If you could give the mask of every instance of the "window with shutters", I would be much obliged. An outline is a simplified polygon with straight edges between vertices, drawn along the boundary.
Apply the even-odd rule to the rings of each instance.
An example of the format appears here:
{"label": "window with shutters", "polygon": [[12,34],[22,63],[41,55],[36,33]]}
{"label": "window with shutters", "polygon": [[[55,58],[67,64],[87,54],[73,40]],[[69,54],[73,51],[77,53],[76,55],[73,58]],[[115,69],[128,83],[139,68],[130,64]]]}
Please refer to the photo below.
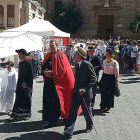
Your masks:
{"label": "window with shutters", "polygon": [[15,6],[13,5],[7,5],[7,27],[14,27],[14,19],[15,21],[14,16],[14,10]]}
{"label": "window with shutters", "polygon": [[4,28],[4,8],[1,4],[0,7],[0,29]]}

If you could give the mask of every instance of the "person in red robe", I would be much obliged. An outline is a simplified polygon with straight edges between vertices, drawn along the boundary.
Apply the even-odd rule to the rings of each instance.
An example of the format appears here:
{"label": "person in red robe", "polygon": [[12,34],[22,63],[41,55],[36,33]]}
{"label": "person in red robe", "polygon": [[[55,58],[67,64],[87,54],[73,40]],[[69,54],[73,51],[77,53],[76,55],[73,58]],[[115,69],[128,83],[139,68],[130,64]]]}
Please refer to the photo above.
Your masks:
{"label": "person in red robe", "polygon": [[[43,99],[43,121],[45,121],[49,122],[42,127],[46,128],[50,128],[56,126],[56,122],[57,122],[60,116],[62,117],[60,118],[66,119],[68,118],[70,107],[71,94],[73,87],[74,89],[74,78],[73,73],[71,69],[70,65],[64,53],[57,49],[56,41],[52,40],[50,42],[50,47],[51,51],[47,53],[43,62],[42,67],[42,72],[44,79]],[[78,114],[81,112],[80,108]]]}

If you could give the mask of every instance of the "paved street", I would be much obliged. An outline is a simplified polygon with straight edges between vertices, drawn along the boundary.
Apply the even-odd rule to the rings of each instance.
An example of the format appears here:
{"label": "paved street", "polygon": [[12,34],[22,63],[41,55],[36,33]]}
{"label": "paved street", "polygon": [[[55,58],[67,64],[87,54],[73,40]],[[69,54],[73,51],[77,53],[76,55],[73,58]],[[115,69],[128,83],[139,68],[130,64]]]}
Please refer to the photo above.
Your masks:
{"label": "paved street", "polygon": [[[73,140],[140,140],[140,76],[127,74],[127,71],[122,73],[125,73],[120,75],[120,85],[119,85],[121,92],[121,96],[117,98],[115,98],[115,108],[111,111],[112,112],[107,114],[103,114],[99,111],[100,95],[101,94],[97,94],[96,99],[95,108],[93,113],[94,115],[94,123],[98,133],[98,136],[94,130],[90,133],[88,134],[84,133],[85,125],[85,121],[83,116],[81,114],[78,118],[76,123],[75,132],[73,138]],[[62,126],[62,123],[60,119],[57,127],[50,129],[43,130],[42,126],[44,123],[40,120],[42,120],[41,113],[37,112],[42,109],[42,104],[43,82],[42,77],[41,77],[36,80],[34,80],[34,87],[32,105],[32,118],[28,121],[23,121],[11,124],[7,124],[5,120],[9,117],[7,116],[0,116],[0,140],[61,140],[62,138],[61,133],[63,132],[64,126]]]}

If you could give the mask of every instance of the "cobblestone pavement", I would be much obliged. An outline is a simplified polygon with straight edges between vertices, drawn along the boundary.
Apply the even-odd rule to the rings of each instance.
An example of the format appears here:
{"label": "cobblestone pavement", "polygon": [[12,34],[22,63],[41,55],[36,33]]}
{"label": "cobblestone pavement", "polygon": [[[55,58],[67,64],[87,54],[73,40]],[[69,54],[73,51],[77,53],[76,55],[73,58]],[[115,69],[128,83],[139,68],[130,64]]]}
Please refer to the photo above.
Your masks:
{"label": "cobblestone pavement", "polygon": [[[109,113],[107,114],[101,114],[99,110],[100,96],[100,94],[97,94],[96,99],[94,113],[93,111],[94,117],[94,123],[98,133],[98,136],[94,130],[90,133],[88,134],[84,133],[85,125],[85,121],[83,116],[81,115],[77,118],[76,125],[74,135],[72,139],[73,140],[140,140],[140,85],[139,87],[140,81],[140,76],[136,75],[127,74],[127,72],[122,72],[125,73],[120,75],[120,85],[119,85],[121,92],[121,96],[115,98],[115,106],[113,110]],[[42,108],[42,96],[43,82],[42,77],[37,78],[39,79],[34,80],[34,87],[32,103],[32,116],[30,120],[25,122],[25,121],[18,122],[10,124],[7,124],[5,120],[9,117],[7,116],[0,116],[0,140],[61,140],[62,138],[61,134],[63,131],[64,127],[60,119],[57,127],[43,130],[42,125],[44,124],[41,120],[42,118],[41,113],[39,113]]]}

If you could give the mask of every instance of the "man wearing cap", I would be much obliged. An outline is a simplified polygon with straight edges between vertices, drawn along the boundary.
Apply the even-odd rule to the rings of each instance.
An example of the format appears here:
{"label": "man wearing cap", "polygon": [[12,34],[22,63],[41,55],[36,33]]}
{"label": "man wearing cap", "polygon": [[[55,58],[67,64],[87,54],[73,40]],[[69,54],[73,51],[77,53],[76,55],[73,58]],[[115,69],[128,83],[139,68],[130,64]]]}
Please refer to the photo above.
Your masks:
{"label": "man wearing cap", "polygon": [[66,122],[66,123],[63,135],[64,135],[65,139],[71,139],[71,138],[73,134],[75,123],[77,117],[77,113],[79,106],[81,106],[86,122],[86,130],[85,130],[87,133],[91,131],[93,128],[92,116],[91,101],[92,97],[93,99],[92,88],[93,86],[96,82],[96,75],[93,68],[91,64],[85,60],[86,58],[86,52],[83,48],[79,47],[75,54],[75,57],[77,61],[79,67],[76,69],[75,82],[74,87],[72,91],[71,98],[71,106],[68,118]]}
{"label": "man wearing cap", "polygon": [[9,121],[28,120],[31,116],[31,105],[32,89],[33,84],[32,69],[30,64],[27,60],[26,62],[26,56],[28,55],[25,49],[19,49],[21,50],[16,50],[17,54],[18,52],[19,58],[20,60],[19,65],[18,80],[16,90],[16,97],[15,102],[12,113],[11,113]]}
{"label": "man wearing cap", "polygon": [[88,53],[89,55],[87,57],[87,61],[90,62],[95,70],[95,72],[97,77],[97,81],[98,83],[99,72],[102,68],[101,59],[97,56],[95,54],[95,46],[91,45],[88,47]]}
{"label": "man wearing cap", "polygon": [[99,72],[102,68],[101,59],[97,56],[95,54],[95,46],[91,45],[88,47],[88,53],[89,55],[87,57],[87,61],[90,62],[95,70],[96,75],[97,77],[97,81],[95,85],[93,87],[93,94],[92,107],[94,106],[95,98],[97,90],[97,86],[98,82]]}

